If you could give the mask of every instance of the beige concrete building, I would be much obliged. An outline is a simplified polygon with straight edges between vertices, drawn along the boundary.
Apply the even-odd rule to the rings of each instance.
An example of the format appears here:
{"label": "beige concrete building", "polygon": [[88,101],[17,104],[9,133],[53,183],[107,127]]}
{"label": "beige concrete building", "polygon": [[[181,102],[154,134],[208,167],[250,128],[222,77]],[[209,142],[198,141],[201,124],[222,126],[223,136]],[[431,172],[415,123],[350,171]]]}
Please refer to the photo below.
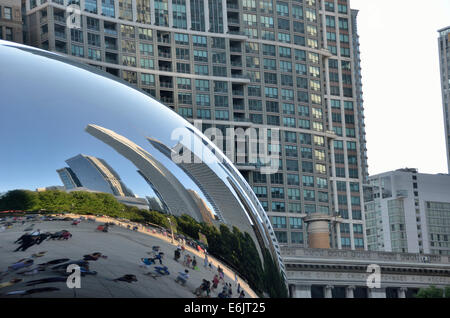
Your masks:
{"label": "beige concrete building", "polygon": [[23,26],[21,10],[21,0],[0,0],[0,39],[17,42],[19,43],[23,43]]}
{"label": "beige concrete building", "polygon": [[442,255],[369,251],[358,251],[330,249],[302,249],[290,247],[282,247],[281,251],[286,270],[290,294],[291,298],[414,298],[420,288],[426,288],[432,285],[442,289],[450,284],[450,257]]}

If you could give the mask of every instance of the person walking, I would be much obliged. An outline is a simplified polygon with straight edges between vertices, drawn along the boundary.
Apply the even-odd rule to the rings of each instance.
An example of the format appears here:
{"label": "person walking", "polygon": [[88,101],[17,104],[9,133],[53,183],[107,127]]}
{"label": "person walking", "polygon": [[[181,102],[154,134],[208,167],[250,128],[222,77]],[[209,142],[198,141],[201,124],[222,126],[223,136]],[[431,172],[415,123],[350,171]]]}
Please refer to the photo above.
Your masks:
{"label": "person walking", "polygon": [[25,251],[30,247],[36,243],[36,238],[37,237],[29,235],[31,236],[25,236],[22,240],[22,244],[13,252],[16,252],[20,250]]}
{"label": "person walking", "polygon": [[184,273],[180,272],[175,281],[178,283],[182,283],[180,284],[185,285],[187,281],[189,278],[189,273],[188,275],[189,271],[186,268]]}
{"label": "person walking", "polygon": [[192,260],[189,254],[188,256],[187,254],[186,267],[190,267]]}
{"label": "person walking", "polygon": [[212,282],[213,282],[212,288],[215,289],[219,288],[218,287],[219,279],[217,273],[214,277]]}
{"label": "person walking", "polygon": [[206,269],[209,263],[208,260],[208,257],[206,253],[205,254],[204,262],[204,266]]}

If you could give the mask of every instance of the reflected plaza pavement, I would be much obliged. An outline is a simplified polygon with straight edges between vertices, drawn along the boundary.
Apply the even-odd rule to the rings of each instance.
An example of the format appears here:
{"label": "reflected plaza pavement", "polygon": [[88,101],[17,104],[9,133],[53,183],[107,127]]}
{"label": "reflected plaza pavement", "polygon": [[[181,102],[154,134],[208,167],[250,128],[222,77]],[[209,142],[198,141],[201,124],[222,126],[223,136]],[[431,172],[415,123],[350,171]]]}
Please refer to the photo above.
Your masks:
{"label": "reflected plaza pavement", "polygon": [[[16,278],[23,280],[11,286],[0,287],[0,297],[10,298],[49,297],[74,297],[81,298],[102,297],[139,298],[143,297],[162,298],[191,298],[196,297],[192,292],[202,283],[202,279],[212,280],[217,271],[218,263],[225,271],[225,281],[233,286],[233,298],[238,297],[234,280],[234,273],[209,255],[208,259],[214,264],[213,269],[203,268],[204,253],[187,246],[184,253],[188,253],[191,257],[195,255],[198,262],[198,270],[188,269],[190,276],[185,287],[175,282],[178,272],[183,272],[186,268],[182,263],[183,254],[177,263],[173,258],[174,252],[177,246],[177,240],[172,244],[170,238],[148,228],[142,228],[137,231],[126,228],[125,224],[110,226],[107,233],[96,230],[97,226],[113,219],[99,218],[96,221],[82,220],[78,225],[74,226],[71,221],[28,221],[22,225],[20,221],[13,223],[12,227],[0,232],[0,249],[1,253],[0,264],[1,277],[0,285]],[[4,274],[9,266],[24,258],[30,258],[34,260],[34,264],[26,269],[31,269],[37,265],[57,259],[65,258],[74,261],[83,259],[83,255],[99,252],[108,257],[89,262],[89,271],[96,271],[97,275],[86,275],[81,277],[81,288],[68,288],[65,282],[56,282],[27,286],[27,282],[50,277],[65,277],[50,268],[31,276],[20,274],[25,268]],[[45,240],[39,245],[33,245],[25,251],[12,252],[20,245],[13,243],[34,223],[34,230],[40,229],[41,233],[68,230],[73,236],[67,240]],[[168,267],[170,275],[158,277],[152,277],[144,274],[154,271],[155,266],[160,266],[159,262],[146,268],[142,268],[140,259],[149,256],[153,246],[159,246],[164,255],[162,261],[163,265]],[[7,295],[11,292],[46,287],[55,287],[60,290],[43,292],[30,295]],[[116,282],[112,280],[127,274],[136,275],[137,281],[130,283],[120,281]],[[246,297],[257,297],[241,279],[238,280],[245,291]],[[218,289],[211,292],[211,297],[217,297],[223,286],[220,282]],[[32,255],[43,251],[47,252],[41,257],[32,257]]]}

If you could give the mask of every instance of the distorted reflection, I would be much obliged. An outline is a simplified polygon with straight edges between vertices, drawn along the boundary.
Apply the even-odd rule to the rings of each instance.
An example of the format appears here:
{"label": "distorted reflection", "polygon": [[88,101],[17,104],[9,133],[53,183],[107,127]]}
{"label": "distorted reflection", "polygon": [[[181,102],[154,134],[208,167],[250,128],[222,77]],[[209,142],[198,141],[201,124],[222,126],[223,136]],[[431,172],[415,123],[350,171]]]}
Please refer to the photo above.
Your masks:
{"label": "distorted reflection", "polygon": [[[274,270],[284,272],[278,245],[268,217],[249,185],[227,157],[196,128],[170,109],[123,81],[100,71],[48,52],[0,40],[0,90],[2,154],[0,162],[0,297],[7,297],[149,297],[192,297],[192,291],[205,279],[211,281],[219,265],[226,282],[234,283],[236,272],[247,296],[262,296],[268,289],[268,278]],[[73,272],[66,272],[73,264],[81,276],[81,288],[71,288],[65,279]],[[174,280],[189,268],[189,280],[181,285]],[[179,259],[180,248],[186,260]],[[279,280],[285,282],[281,274]]]}

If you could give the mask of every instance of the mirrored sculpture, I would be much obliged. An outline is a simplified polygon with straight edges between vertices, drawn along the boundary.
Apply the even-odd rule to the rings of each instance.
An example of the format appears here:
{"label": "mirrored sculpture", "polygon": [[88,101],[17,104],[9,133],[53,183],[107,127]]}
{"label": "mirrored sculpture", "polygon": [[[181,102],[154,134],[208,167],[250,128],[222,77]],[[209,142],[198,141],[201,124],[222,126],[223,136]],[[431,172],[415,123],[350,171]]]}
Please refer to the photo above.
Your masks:
{"label": "mirrored sculpture", "polygon": [[[21,297],[25,295],[42,297],[192,297],[192,290],[205,279],[212,280],[218,265],[226,269],[225,276],[232,282],[236,271],[243,285],[249,284],[248,295],[263,295],[267,290],[268,270],[280,271],[283,281],[284,270],[275,236],[267,215],[249,186],[228,158],[196,128],[172,110],[126,82],[104,72],[53,53],[0,40],[0,134],[1,138],[0,173],[0,297]],[[186,254],[196,258],[197,266],[185,263]],[[81,275],[81,288],[74,287],[77,273]],[[180,282],[186,269],[189,276],[185,284]],[[175,251],[184,244],[180,254]],[[205,248],[209,253],[205,261]]]}

